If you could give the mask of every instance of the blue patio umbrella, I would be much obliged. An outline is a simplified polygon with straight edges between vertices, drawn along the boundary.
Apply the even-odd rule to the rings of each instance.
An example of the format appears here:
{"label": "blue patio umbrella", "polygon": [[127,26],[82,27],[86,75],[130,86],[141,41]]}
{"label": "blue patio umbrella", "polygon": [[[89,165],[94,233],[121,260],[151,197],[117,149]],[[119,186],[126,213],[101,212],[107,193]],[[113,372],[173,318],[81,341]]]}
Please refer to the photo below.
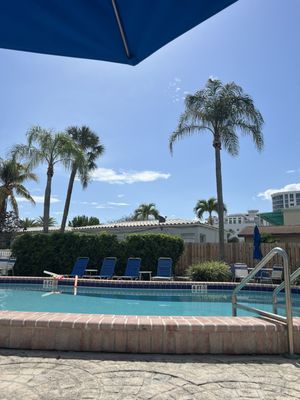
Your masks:
{"label": "blue patio umbrella", "polygon": [[100,60],[135,65],[169,42],[230,5],[238,0],[0,0],[0,48]]}
{"label": "blue patio umbrella", "polygon": [[259,260],[263,258],[263,256],[261,250],[261,236],[258,228],[257,225],[256,225],[254,229],[253,238],[253,243],[254,247],[253,254],[253,258]]}

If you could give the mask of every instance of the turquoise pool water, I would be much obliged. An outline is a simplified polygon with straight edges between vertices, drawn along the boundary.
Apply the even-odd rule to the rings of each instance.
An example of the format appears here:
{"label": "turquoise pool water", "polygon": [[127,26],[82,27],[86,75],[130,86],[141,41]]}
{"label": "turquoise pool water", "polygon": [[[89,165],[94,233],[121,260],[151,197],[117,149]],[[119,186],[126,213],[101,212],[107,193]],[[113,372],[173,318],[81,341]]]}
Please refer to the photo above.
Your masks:
{"label": "turquoise pool water", "polygon": [[[19,285],[11,286],[0,289],[0,310],[29,311],[99,314],[132,315],[193,316],[231,316],[231,290],[210,290],[200,293],[193,293],[189,290],[157,290],[147,289],[79,288],[76,297],[69,287],[60,288],[61,293],[55,293],[44,291],[40,288],[27,286],[21,289]],[[239,302],[268,311],[272,311],[271,292],[242,291],[238,298]],[[238,310],[238,315],[251,315],[248,311]],[[293,299],[293,304],[299,306],[299,299],[295,295]],[[283,313],[284,309],[280,307],[279,312]],[[278,299],[283,300],[282,296]]]}

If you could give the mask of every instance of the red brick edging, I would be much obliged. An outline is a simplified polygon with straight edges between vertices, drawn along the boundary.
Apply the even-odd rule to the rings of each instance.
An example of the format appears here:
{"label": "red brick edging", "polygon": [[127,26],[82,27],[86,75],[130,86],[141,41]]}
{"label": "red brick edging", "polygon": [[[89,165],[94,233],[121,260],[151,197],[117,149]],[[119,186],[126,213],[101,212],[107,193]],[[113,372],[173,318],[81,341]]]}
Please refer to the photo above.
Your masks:
{"label": "red brick edging", "polygon": [[[0,311],[0,347],[4,348],[87,351],[108,352],[143,353],[200,354],[278,354],[287,352],[286,327],[280,323],[253,317],[196,317],[135,316],[56,313]],[[300,318],[294,318],[294,338],[295,352],[300,354]]]}

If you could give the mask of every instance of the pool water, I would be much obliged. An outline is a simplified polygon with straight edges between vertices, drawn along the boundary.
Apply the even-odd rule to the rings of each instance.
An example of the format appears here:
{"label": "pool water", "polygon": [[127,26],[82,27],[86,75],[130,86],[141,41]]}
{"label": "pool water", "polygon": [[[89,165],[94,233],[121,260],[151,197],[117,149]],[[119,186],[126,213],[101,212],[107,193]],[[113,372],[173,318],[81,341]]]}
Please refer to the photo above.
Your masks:
{"label": "pool water", "polygon": [[[43,291],[41,286],[37,289],[37,284],[32,287],[20,288],[20,285],[0,287],[0,310],[45,312],[82,313],[91,314],[137,315],[186,316],[232,316],[231,295],[231,290],[211,290],[201,293],[192,293],[189,289],[183,290],[122,289],[104,288],[78,288],[78,292],[75,297],[71,288],[67,287],[59,287],[60,293]],[[238,297],[238,301],[251,306],[272,312],[272,292],[251,291],[243,290]],[[299,295],[293,295],[293,305],[300,307]],[[238,315],[254,315],[246,311],[238,310]],[[279,313],[284,314],[284,307],[279,307]],[[279,303],[283,303],[283,294],[279,298]]]}

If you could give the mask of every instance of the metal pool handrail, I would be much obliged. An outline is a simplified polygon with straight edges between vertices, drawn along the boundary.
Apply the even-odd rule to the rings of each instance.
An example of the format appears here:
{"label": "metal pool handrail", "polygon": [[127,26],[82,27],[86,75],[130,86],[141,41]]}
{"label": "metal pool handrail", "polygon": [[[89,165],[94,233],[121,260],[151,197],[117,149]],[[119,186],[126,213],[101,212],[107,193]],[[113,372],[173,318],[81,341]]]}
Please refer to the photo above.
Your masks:
{"label": "metal pool handrail", "polygon": [[[240,283],[233,291],[232,298],[232,315],[237,317],[237,307],[249,311],[253,311],[259,314],[281,322],[284,322],[287,326],[288,350],[290,355],[294,355],[293,327],[293,322],[291,301],[290,278],[287,253],[281,248],[275,246],[257,265]],[[237,294],[257,273],[259,271],[277,254],[282,256],[283,260],[284,274],[285,300],[286,306],[286,317],[280,316],[276,314],[241,304],[237,303]]]}
{"label": "metal pool handrail", "polygon": [[[280,291],[285,287],[285,280],[284,280],[274,289],[272,298],[273,306],[273,311],[276,315],[277,313],[277,296]],[[298,269],[293,272],[290,276],[290,283],[293,283],[300,274],[300,266]]]}

